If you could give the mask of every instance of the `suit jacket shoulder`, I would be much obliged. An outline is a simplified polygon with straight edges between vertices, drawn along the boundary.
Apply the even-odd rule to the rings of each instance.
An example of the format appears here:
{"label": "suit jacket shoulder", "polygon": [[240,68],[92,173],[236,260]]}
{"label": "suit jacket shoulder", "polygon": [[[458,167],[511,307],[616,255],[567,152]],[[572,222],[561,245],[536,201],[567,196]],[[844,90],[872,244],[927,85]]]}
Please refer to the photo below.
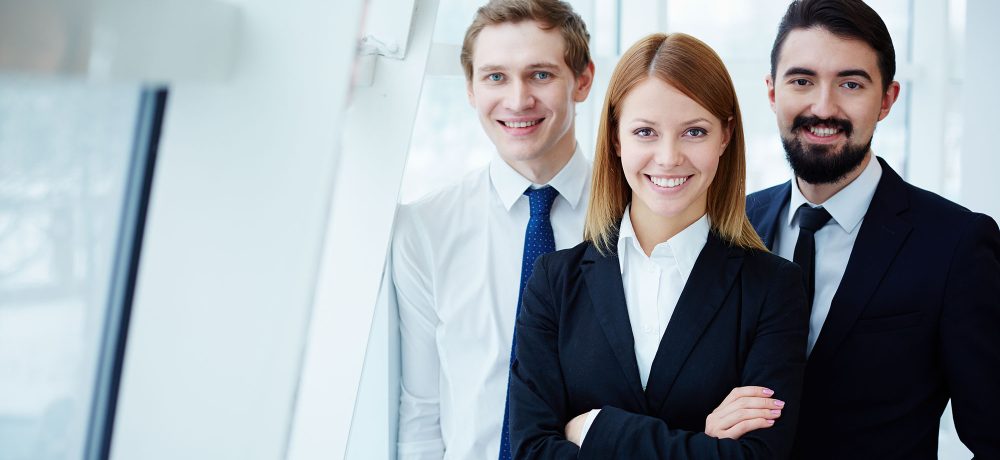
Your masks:
{"label": "suit jacket shoulder", "polygon": [[894,214],[920,232],[932,232],[941,244],[937,246],[937,250],[950,251],[953,245],[981,226],[991,224],[995,226],[993,219],[983,214],[974,212],[937,194],[907,183],[883,160],[879,159],[884,173],[867,214],[882,213],[889,215]]}
{"label": "suit jacket shoulder", "polygon": [[746,205],[747,212],[756,211],[765,207],[772,205],[776,200],[785,198],[781,194],[786,193],[790,190],[790,180],[786,182],[772,186],[768,188],[752,193],[747,196]]}
{"label": "suit jacket shoulder", "polygon": [[556,274],[578,269],[581,262],[589,251],[597,252],[596,248],[590,241],[584,241],[571,248],[563,249],[541,255],[535,263],[539,265],[543,265],[551,276],[556,276]]}

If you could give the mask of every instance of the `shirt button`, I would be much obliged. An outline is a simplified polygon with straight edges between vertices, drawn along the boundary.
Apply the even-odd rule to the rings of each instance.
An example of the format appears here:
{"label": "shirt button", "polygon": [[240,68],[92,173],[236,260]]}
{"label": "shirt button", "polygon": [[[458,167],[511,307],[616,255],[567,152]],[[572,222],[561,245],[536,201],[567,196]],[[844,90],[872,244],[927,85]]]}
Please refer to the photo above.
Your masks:
{"label": "shirt button", "polygon": [[653,329],[650,325],[647,324],[643,326],[643,331],[646,333],[652,333]]}

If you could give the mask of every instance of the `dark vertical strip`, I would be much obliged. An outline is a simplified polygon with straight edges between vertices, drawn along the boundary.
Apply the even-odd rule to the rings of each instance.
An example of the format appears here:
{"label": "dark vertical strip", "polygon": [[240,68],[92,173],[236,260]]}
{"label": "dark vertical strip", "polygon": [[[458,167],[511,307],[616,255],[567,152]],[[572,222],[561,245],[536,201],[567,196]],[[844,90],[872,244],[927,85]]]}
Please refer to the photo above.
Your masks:
{"label": "dark vertical strip", "polygon": [[150,195],[167,96],[166,88],[147,88],[142,91],[135,129],[131,161],[128,168],[115,257],[100,349],[84,458],[88,460],[105,460],[109,458],[132,306],[139,266],[140,256]]}

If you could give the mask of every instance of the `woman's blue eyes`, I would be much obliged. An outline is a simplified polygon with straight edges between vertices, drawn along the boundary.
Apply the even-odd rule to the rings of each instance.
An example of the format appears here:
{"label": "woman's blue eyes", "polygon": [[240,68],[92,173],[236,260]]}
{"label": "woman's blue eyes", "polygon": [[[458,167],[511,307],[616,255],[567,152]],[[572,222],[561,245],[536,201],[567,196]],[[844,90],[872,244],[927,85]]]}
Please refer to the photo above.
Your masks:
{"label": "woman's blue eyes", "polygon": [[685,131],[685,135],[693,137],[702,137],[708,134],[707,131],[701,128],[692,128]]}
{"label": "woman's blue eyes", "polygon": [[649,137],[655,134],[653,130],[649,128],[640,128],[636,130],[635,129],[634,134],[640,137]]}

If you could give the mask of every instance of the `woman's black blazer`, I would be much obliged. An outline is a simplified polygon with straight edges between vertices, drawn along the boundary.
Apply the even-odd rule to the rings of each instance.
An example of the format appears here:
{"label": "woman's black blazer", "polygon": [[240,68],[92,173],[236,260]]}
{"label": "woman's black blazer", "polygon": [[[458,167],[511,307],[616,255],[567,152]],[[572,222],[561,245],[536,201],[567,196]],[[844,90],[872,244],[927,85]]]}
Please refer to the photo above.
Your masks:
{"label": "woman's black blazer", "polygon": [[[674,459],[786,459],[792,447],[803,376],[808,323],[802,275],[798,266],[771,253],[734,247],[710,232],[659,344],[645,390],[641,385],[616,249],[604,256],[589,242],[539,258],[525,290],[516,326],[516,359],[511,368],[510,397],[510,433],[515,458]],[[787,405],[774,426],[750,432],[738,440],[713,438],[703,433],[706,418],[735,387],[757,385],[770,388]],[[564,427],[572,418],[595,408],[601,408],[580,449],[564,438]]]}

